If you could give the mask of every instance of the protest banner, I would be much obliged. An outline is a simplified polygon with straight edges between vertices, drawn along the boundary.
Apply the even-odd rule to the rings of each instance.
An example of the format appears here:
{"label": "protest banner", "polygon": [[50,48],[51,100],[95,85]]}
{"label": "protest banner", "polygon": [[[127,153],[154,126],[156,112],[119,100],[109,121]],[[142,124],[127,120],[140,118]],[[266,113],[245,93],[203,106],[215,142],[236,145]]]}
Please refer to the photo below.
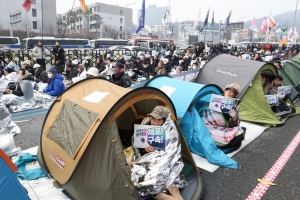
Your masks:
{"label": "protest banner", "polygon": [[228,113],[230,109],[235,109],[235,107],[236,103],[234,98],[230,98],[214,94],[212,94],[211,97],[209,105],[209,109],[222,113]]}
{"label": "protest banner", "polygon": [[161,126],[141,125],[135,124],[134,127],[134,147],[139,148],[145,148],[149,146],[149,145],[153,146],[156,150],[165,150],[166,142],[166,130]]}
{"label": "protest banner", "polygon": [[279,106],[279,102],[278,95],[265,95],[267,101],[270,106]]}
{"label": "protest banner", "polygon": [[278,89],[278,93],[277,94],[279,98],[284,97],[287,95],[290,95],[292,91],[292,86],[279,86]]}

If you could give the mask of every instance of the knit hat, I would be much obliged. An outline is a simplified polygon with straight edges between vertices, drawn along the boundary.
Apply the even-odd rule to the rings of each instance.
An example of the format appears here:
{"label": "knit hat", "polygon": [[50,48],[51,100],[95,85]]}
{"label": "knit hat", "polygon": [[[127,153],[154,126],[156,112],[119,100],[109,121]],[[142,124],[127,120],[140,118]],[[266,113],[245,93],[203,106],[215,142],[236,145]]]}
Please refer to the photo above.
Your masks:
{"label": "knit hat", "polygon": [[125,68],[123,67],[125,66],[120,63],[116,63],[114,66],[114,68]]}
{"label": "knit hat", "polygon": [[87,75],[98,76],[99,74],[99,72],[97,68],[95,67],[91,67],[86,73]]}
{"label": "knit hat", "polygon": [[237,95],[240,93],[240,88],[239,84],[235,83],[232,83],[228,85],[225,87],[225,90],[230,89]]}
{"label": "knit hat", "polygon": [[156,119],[168,118],[169,117],[169,113],[168,109],[164,108],[166,107],[160,106],[156,106],[153,111],[149,114],[147,115],[150,116],[151,116]]}
{"label": "knit hat", "polygon": [[11,73],[15,71],[15,67],[16,67],[15,63],[13,63],[12,61],[3,69],[9,73]]}
{"label": "knit hat", "polygon": [[56,70],[54,66],[51,66],[48,70],[47,72],[50,72],[54,74],[56,73]]}

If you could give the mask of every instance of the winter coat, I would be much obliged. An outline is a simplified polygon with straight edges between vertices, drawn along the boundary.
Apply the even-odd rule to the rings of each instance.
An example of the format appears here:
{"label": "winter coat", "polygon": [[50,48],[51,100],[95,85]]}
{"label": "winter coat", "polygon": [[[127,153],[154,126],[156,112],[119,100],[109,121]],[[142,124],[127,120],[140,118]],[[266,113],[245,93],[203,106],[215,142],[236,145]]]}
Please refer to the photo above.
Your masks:
{"label": "winter coat", "polygon": [[79,72],[78,72],[77,68],[73,67],[73,69],[68,73],[66,73],[66,79],[68,80],[72,80],[72,78],[77,77]]}
{"label": "winter coat", "polygon": [[45,59],[46,56],[49,55],[50,51],[49,53],[48,49],[37,46],[33,49],[33,53],[37,60],[38,59]]}
{"label": "winter coat", "polygon": [[51,79],[50,83],[47,86],[44,90],[45,93],[51,96],[60,96],[65,90],[65,86],[63,82],[64,79],[62,75],[60,74],[55,74]]}
{"label": "winter coat", "polygon": [[25,77],[22,78],[19,83],[17,83],[15,90],[12,90],[12,94],[16,95],[17,96],[25,96],[23,97],[27,100],[33,98],[33,84],[32,79],[33,79],[32,75],[28,74],[25,74]]}
{"label": "winter coat", "polygon": [[159,66],[155,68],[155,73],[158,75],[162,74],[166,74],[166,70],[165,70],[164,66]]}
{"label": "winter coat", "polygon": [[42,68],[39,68],[39,69],[35,74],[36,79],[34,80],[38,83],[40,82],[44,83],[48,83],[48,75],[46,71]]}
{"label": "winter coat", "polygon": [[113,73],[112,78],[112,82],[117,85],[122,87],[127,88],[131,86],[131,81],[127,74],[126,75],[123,71],[122,74],[121,72],[117,78]]}
{"label": "winter coat", "polygon": [[63,48],[59,46],[60,47],[57,47],[53,48],[52,53],[55,55],[56,59],[54,60],[60,60],[63,64],[64,62],[64,49]]}
{"label": "winter coat", "polygon": [[78,73],[78,76],[73,78],[72,77],[72,82],[75,83],[86,78],[86,70],[85,69],[80,73]]}

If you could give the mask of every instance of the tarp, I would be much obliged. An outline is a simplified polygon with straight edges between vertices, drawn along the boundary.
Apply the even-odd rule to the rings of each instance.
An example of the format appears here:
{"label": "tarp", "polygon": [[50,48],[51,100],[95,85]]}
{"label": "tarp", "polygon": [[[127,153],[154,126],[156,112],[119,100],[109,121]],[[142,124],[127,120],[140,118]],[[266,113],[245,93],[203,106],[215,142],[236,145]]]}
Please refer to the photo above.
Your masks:
{"label": "tarp", "polygon": [[217,148],[209,132],[205,126],[198,112],[193,105],[197,104],[200,101],[208,103],[210,99],[212,93],[217,94],[222,94],[222,90],[218,86],[210,85],[206,86],[204,85],[187,82],[179,81],[166,76],[160,76],[154,78],[150,81],[144,86],[150,87],[154,87],[161,90],[170,97],[175,106],[176,111],[178,118],[178,122],[180,123],[180,127],[191,151],[199,155],[206,157],[210,163],[230,168],[238,169],[238,163],[227,156],[224,152]]}

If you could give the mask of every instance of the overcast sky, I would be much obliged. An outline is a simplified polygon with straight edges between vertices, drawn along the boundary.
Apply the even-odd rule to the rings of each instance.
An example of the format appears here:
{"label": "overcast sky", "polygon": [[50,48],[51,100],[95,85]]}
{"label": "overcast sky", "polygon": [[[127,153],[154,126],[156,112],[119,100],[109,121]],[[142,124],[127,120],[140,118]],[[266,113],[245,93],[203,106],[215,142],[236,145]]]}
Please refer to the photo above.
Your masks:
{"label": "overcast sky", "polygon": [[[241,0],[207,0],[203,1],[199,0],[170,0],[171,7],[171,17],[172,21],[196,20],[197,14],[201,6],[201,20],[203,21],[210,6],[211,11],[214,9],[215,17],[215,22],[224,21],[228,15],[229,12],[232,8],[232,14],[229,22],[253,20],[253,16],[254,17],[258,18],[271,15],[273,16],[289,11],[295,11],[296,5],[296,0],[281,1],[279,0],[251,0],[247,1]],[[127,3],[129,8],[133,8],[133,21],[136,25],[137,21],[137,11],[141,6],[143,0],[104,0],[100,1],[92,0],[85,0],[87,5],[95,2],[108,3],[106,4],[117,5],[125,7]],[[57,8],[57,13],[62,13],[66,12],[71,9],[73,4],[74,0],[56,0]],[[167,6],[169,2],[169,0],[145,0],[145,7],[148,7],[148,5],[157,5],[158,7]],[[79,0],[75,0],[75,7],[80,5]],[[299,20],[300,13],[297,13],[297,17]],[[299,10],[300,5],[298,5]]]}

